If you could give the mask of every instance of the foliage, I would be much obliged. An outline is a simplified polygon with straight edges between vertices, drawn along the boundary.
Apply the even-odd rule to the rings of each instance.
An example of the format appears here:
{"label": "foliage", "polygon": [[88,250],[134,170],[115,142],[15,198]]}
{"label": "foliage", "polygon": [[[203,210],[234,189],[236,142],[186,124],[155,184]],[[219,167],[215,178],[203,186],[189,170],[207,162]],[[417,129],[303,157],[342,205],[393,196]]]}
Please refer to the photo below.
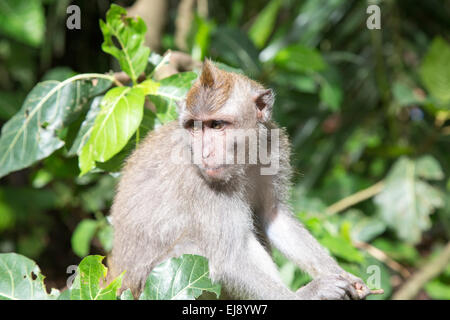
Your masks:
{"label": "foliage", "polygon": [[45,280],[38,266],[31,260],[23,256],[14,253],[0,254],[0,300],[37,299],[45,300],[50,299],[55,299],[59,293],[58,290],[52,290],[51,295],[47,294],[43,280]]}
{"label": "foliage", "polygon": [[[34,300],[45,300],[49,299],[68,300],[125,300],[134,300],[129,289],[125,290],[119,298],[118,293],[122,285],[122,279],[126,271],[105,286],[103,284],[107,275],[107,269],[102,263],[104,257],[97,255],[86,256],[77,267],[75,279],[68,289],[60,293],[57,289],[52,289],[49,295],[44,283],[44,278],[35,262],[21,255],[14,253],[0,254],[0,300],[15,300],[19,299]],[[170,259],[156,267],[149,275],[145,288],[139,299],[144,300],[179,299],[195,299],[204,291],[210,291],[219,297],[220,291],[220,285],[213,283],[209,278],[208,262],[204,257],[192,255],[182,255],[181,257]]]}
{"label": "foliage", "polygon": [[[356,243],[367,243],[412,272],[418,271],[430,255],[439,254],[438,247],[450,240],[450,134],[449,5],[438,0],[381,2],[382,30],[369,30],[365,27],[367,2],[362,1],[326,0],[208,1],[209,15],[195,15],[187,41],[190,55],[198,61],[210,56],[222,69],[244,73],[272,88],[276,91],[275,120],[285,127],[291,137],[295,172],[291,203],[298,217],[345,269],[367,280],[369,266],[377,266],[381,273],[381,286],[386,293],[370,299],[389,299],[396,288],[391,280],[409,281],[384,260],[373,257],[367,249],[354,247]],[[120,277],[106,288],[99,284],[107,272],[100,255],[86,256],[95,253],[106,254],[112,247],[113,229],[106,217],[123,161],[149,131],[177,117],[176,101],[182,99],[197,76],[196,69],[160,79],[154,75],[168,63],[170,54],[160,55],[145,45],[147,27],[142,18],[126,17],[126,10],[114,4],[105,12],[97,9],[94,1],[83,5],[83,31],[66,32],[64,25],[66,1],[0,0],[0,85],[0,252],[17,252],[37,260],[50,277],[61,279],[60,288],[65,282],[64,268],[84,257],[72,291],[46,293],[40,270],[34,262],[18,254],[0,254],[0,297],[54,299],[117,298],[116,291],[121,281]],[[204,288],[218,295],[219,289],[206,278],[207,262],[203,257],[186,256],[163,263],[149,278],[142,298],[196,298]],[[275,250],[274,257],[286,284],[295,290],[311,279]],[[424,286],[421,296],[447,300],[450,281],[447,269]],[[162,38],[162,52],[173,49],[177,15],[176,3],[170,3],[168,15],[168,26]],[[330,206],[341,200],[345,202],[360,192],[367,196],[335,213],[330,213]],[[129,76],[129,81],[120,82],[110,68]],[[173,276],[179,269],[183,275],[195,268],[194,278]],[[155,295],[155,279],[161,280],[159,295]],[[133,299],[131,292],[125,291],[120,298]],[[100,18],[100,26],[84,24]],[[54,263],[56,253],[64,259]],[[4,278],[11,270],[13,277]]]}

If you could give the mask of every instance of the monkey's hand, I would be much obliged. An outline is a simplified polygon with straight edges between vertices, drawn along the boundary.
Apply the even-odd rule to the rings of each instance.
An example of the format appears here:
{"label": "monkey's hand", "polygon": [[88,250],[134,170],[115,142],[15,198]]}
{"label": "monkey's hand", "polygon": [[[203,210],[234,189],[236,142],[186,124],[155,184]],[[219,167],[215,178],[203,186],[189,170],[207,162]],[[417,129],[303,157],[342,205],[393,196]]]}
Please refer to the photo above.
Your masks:
{"label": "monkey's hand", "polygon": [[343,277],[350,281],[352,285],[356,290],[358,294],[358,298],[356,299],[365,299],[370,293],[371,295],[371,291],[361,278],[359,278],[350,273],[343,271]]}
{"label": "monkey's hand", "polygon": [[370,294],[370,291],[362,280],[350,274],[345,273],[340,275],[328,275],[319,277],[313,280],[308,284],[297,291],[296,294],[299,299],[312,300],[349,300],[353,299],[355,300],[362,299],[368,294],[361,294],[354,284],[358,282],[358,287],[361,286],[366,288]]}

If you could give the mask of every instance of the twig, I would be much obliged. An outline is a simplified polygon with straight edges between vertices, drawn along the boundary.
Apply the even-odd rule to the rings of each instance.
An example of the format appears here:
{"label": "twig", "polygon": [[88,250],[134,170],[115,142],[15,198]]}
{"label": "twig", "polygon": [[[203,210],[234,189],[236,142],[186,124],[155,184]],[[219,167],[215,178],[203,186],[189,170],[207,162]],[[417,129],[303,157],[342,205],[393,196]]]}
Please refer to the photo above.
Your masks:
{"label": "twig", "polygon": [[450,242],[448,242],[440,255],[427,263],[410,278],[393,296],[393,300],[406,300],[413,299],[419,292],[424,285],[430,280],[434,278],[440,274],[448,265],[450,261]]}
{"label": "twig", "polygon": [[367,243],[359,241],[353,241],[354,246],[360,249],[364,250],[376,259],[381,261],[391,268],[392,270],[396,271],[401,274],[404,278],[406,278],[410,276],[410,272],[403,266],[388,256],[386,253],[379,249]]}
{"label": "twig", "polygon": [[370,187],[360,191],[341,200],[329,206],[326,210],[329,214],[334,214],[342,211],[360,202],[372,197],[382,191],[384,185],[384,181],[380,181]]}

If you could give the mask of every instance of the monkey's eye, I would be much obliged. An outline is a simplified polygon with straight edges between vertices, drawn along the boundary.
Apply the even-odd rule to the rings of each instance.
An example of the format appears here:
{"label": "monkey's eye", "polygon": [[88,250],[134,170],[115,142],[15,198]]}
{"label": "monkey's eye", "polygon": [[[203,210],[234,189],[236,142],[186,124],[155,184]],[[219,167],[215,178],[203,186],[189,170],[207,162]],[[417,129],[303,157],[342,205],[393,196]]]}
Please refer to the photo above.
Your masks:
{"label": "monkey's eye", "polygon": [[195,123],[193,120],[189,120],[184,123],[184,128],[189,130],[192,131],[200,131],[198,130],[202,127],[197,124],[196,126]]}
{"label": "monkey's eye", "polygon": [[225,127],[226,123],[225,121],[217,120],[213,120],[211,123],[211,128],[218,130],[223,129]]}

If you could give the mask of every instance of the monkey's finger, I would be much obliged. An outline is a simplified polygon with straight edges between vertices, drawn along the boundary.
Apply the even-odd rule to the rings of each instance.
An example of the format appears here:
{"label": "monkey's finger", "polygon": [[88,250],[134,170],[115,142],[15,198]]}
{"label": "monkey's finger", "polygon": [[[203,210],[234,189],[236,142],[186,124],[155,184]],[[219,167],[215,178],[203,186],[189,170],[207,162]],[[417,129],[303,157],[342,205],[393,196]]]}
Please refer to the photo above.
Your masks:
{"label": "monkey's finger", "polygon": [[[365,298],[372,293],[370,289],[369,289],[365,284],[360,287],[356,289],[357,292],[359,296],[359,299],[363,299]],[[355,287],[357,286],[355,283]]]}
{"label": "monkey's finger", "polygon": [[350,298],[354,300],[359,300],[360,298],[360,296],[358,292],[355,288],[352,283],[346,280],[339,280],[335,282],[335,285],[344,290],[346,294]]}
{"label": "monkey's finger", "polygon": [[374,294],[376,295],[380,294],[384,294],[384,290],[382,289],[376,289],[374,290],[370,290],[370,294]]}
{"label": "monkey's finger", "polygon": [[346,285],[346,290],[349,295],[353,300],[357,300],[361,299],[361,295],[352,283],[348,283],[347,287]]}

